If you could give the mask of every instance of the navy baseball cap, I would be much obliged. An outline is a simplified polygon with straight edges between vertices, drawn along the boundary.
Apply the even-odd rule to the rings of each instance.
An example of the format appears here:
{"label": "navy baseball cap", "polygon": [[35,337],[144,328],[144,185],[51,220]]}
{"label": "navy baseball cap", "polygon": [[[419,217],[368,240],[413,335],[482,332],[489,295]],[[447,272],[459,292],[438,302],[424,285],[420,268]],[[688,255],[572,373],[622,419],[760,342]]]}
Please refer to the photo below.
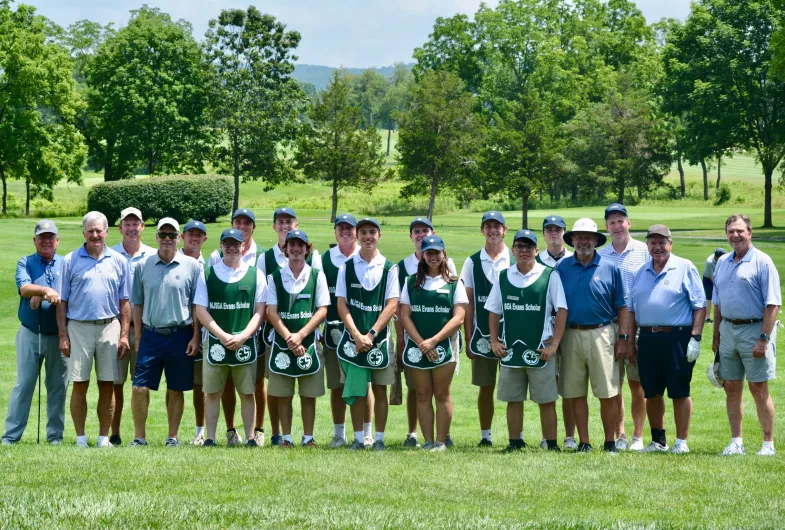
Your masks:
{"label": "navy baseball cap", "polygon": [[337,215],[335,221],[334,226],[337,226],[339,224],[344,223],[348,224],[353,227],[357,227],[357,221],[354,215],[347,213]]}
{"label": "navy baseball cap", "polygon": [[517,241],[520,239],[524,239],[529,241],[536,246],[537,244],[537,238],[535,233],[527,229],[523,229],[517,231],[514,237],[513,242]]}
{"label": "navy baseball cap", "polygon": [[426,217],[418,217],[414,219],[413,219],[410,224],[410,234],[414,227],[414,226],[419,224],[424,225],[433,230],[433,226],[431,221]]}
{"label": "navy baseball cap", "polygon": [[625,206],[621,204],[617,203],[611,203],[605,210],[604,216],[606,220],[610,214],[615,213],[622,213],[625,217],[629,217],[628,213]]}
{"label": "navy baseball cap", "polygon": [[566,229],[566,224],[562,216],[554,215],[552,216],[547,216],[544,220],[542,226],[543,229],[549,226],[556,226],[561,228]]}
{"label": "navy baseball cap", "polygon": [[369,217],[365,217],[358,221],[356,225],[359,230],[359,227],[365,224],[370,224],[374,226],[380,231],[381,231],[381,229],[380,225],[376,219]]}
{"label": "navy baseball cap", "polygon": [[232,239],[237,241],[241,243],[243,242],[243,235],[241,231],[236,229],[228,228],[223,231],[221,235],[220,241],[222,242],[227,239]]}
{"label": "navy baseball cap", "polygon": [[726,252],[724,248],[719,247],[717,248],[716,248],[714,252],[715,258],[724,255]]}
{"label": "navy baseball cap", "polygon": [[291,230],[286,234],[285,242],[295,239],[298,239],[306,244],[310,243],[307,235],[304,231],[300,230]]}
{"label": "navy baseball cap", "polygon": [[38,221],[35,227],[34,236],[37,236],[44,233],[50,233],[58,236],[58,230],[55,223],[52,221],[47,219],[43,219]]}
{"label": "navy baseball cap", "polygon": [[481,222],[481,226],[485,224],[487,221],[494,220],[506,226],[506,222],[501,212],[497,211],[488,211],[483,214]]}
{"label": "navy baseball cap", "polygon": [[423,239],[421,248],[422,252],[429,250],[439,250],[443,251],[445,248],[445,244],[443,240],[440,236],[433,234],[435,235],[428,236]]}
{"label": "navy baseball cap", "polygon": [[186,224],[182,232],[187,232],[188,230],[195,229],[199,230],[206,234],[207,234],[205,224],[198,220],[189,220]]}
{"label": "navy baseball cap", "polygon": [[232,216],[232,220],[240,216],[244,216],[248,218],[255,224],[255,216],[253,211],[249,209],[242,208],[235,211]]}
{"label": "navy baseball cap", "polygon": [[291,217],[296,219],[297,217],[295,211],[291,208],[285,207],[281,207],[277,209],[276,209],[274,213],[273,218],[274,222],[280,215],[287,215]]}

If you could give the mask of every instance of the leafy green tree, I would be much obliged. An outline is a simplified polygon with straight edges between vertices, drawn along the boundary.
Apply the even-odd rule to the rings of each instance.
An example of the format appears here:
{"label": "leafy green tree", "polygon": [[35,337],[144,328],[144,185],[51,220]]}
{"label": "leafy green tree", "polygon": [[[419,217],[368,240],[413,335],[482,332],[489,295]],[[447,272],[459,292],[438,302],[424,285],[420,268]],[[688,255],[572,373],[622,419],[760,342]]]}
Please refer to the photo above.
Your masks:
{"label": "leafy green tree", "polygon": [[81,136],[74,125],[74,118],[82,102],[75,90],[72,75],[72,65],[66,50],[51,40],[51,26],[45,18],[37,15],[33,7],[21,5],[15,11],[11,10],[10,0],[0,0],[0,179],[3,185],[2,214],[7,213],[7,178],[25,179],[27,192],[26,211],[28,215],[31,196],[41,194],[51,198],[51,190],[56,183],[63,179],[81,183],[81,167],[85,160],[86,150]]}
{"label": "leafy green tree", "polygon": [[382,114],[382,105],[385,97],[390,88],[390,82],[382,75],[378,73],[373,69],[366,69],[362,74],[351,77],[354,94],[354,103],[360,110],[363,121],[363,126],[367,126],[380,127],[382,124],[381,120]]}
{"label": "leafy green tree", "polygon": [[395,63],[395,70],[391,78],[391,86],[381,103],[380,112],[381,127],[388,130],[387,140],[386,155],[390,157],[391,139],[392,131],[397,129],[397,117],[399,113],[403,111],[411,95],[411,88],[414,81],[414,77],[409,68],[402,63]]}
{"label": "leafy green tree", "polygon": [[407,183],[401,192],[404,197],[422,194],[425,190],[429,191],[428,219],[432,219],[437,192],[441,187],[460,188],[471,172],[476,170],[477,162],[479,122],[473,112],[474,103],[472,94],[466,91],[465,85],[457,75],[447,71],[438,70],[425,72],[413,87],[411,99],[404,112],[399,115],[400,132],[397,147],[401,179]]}
{"label": "leafy green tree", "polygon": [[300,33],[286,30],[286,26],[270,15],[260,13],[254,6],[244,11],[237,9],[223,10],[217,19],[211,20],[206,40],[206,54],[216,70],[215,82],[214,113],[215,122],[225,141],[217,148],[216,161],[220,167],[234,175],[235,186],[234,209],[239,205],[240,181],[263,180],[267,189],[295,177],[292,162],[286,154],[295,143],[298,119],[305,106],[306,96],[300,84],[291,77],[297,57],[293,53],[300,41]]}
{"label": "leafy green tree", "polygon": [[335,71],[329,85],[308,108],[311,123],[303,125],[297,143],[296,164],[306,177],[329,183],[332,188],[331,222],[336,219],[339,191],[347,187],[353,187],[370,191],[380,179],[391,176],[391,170],[383,170],[384,158],[381,152],[381,139],[373,126],[363,128],[361,111],[352,104],[353,97],[351,84],[340,71]]}

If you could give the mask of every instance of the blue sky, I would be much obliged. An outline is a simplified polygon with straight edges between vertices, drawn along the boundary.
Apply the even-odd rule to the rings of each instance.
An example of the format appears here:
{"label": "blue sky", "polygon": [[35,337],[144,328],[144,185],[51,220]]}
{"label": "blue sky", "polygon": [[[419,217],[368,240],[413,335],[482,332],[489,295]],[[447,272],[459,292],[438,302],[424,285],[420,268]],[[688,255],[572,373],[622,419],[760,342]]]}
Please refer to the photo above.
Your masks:
{"label": "blue sky", "polygon": [[[262,11],[273,15],[289,27],[302,33],[302,40],[297,52],[300,63],[352,67],[385,66],[397,61],[410,62],[414,48],[425,43],[437,16],[451,16],[458,12],[474,14],[480,4],[480,0],[301,0],[272,0],[237,2],[222,0],[43,0],[27,0],[23,3],[34,5],[41,13],[63,27],[82,19],[88,19],[104,24],[112,21],[119,27],[128,21],[128,12],[139,7],[144,3],[167,12],[175,19],[183,18],[193,24],[195,37],[202,39],[209,20],[226,8],[246,8],[251,2]],[[636,3],[650,22],[666,17],[685,19],[689,11],[689,0],[641,0]],[[489,0],[486,4],[495,5],[497,0]]]}

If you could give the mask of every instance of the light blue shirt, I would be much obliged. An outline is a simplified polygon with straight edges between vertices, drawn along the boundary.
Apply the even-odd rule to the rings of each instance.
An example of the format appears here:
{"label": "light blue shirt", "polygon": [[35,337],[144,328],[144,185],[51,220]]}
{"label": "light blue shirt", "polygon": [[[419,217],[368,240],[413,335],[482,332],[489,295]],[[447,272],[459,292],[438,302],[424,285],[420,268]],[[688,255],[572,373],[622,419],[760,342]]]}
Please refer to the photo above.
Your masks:
{"label": "light blue shirt", "polygon": [[[51,260],[46,262],[37,252],[18,260],[15,278],[17,287],[21,295],[21,289],[23,285],[33,284],[57,289],[58,284],[64,258],[56,253]],[[59,332],[56,320],[56,307],[43,299],[37,311],[32,309],[30,305],[30,298],[21,297],[18,312],[19,321],[28,329],[36,333],[40,332],[46,335],[55,335]]]}
{"label": "light blue shirt", "polygon": [[[135,264],[147,256],[155,254],[158,250],[141,242],[139,251],[135,256],[131,256],[125,249],[122,241],[111,247],[111,250],[115,251],[124,256],[129,263],[130,278],[129,279],[129,285],[133,287],[133,283],[135,268]],[[131,303],[131,322],[133,322],[133,303]]]}
{"label": "light blue shirt", "polygon": [[74,320],[96,320],[120,316],[120,301],[129,299],[130,275],[128,261],[120,254],[105,246],[104,251],[98,260],[90,256],[83,245],[66,256],[63,262],[59,292],[63,300],[68,302],[67,318]]}
{"label": "light blue shirt", "polygon": [[611,241],[605,246],[597,249],[597,253],[604,259],[616,263],[621,273],[625,300],[627,300],[635,273],[643,265],[651,261],[651,257],[646,244],[637,240],[631,239],[623,252],[617,253]]}
{"label": "light blue shirt", "polygon": [[195,259],[178,252],[170,263],[165,263],[156,252],[133,265],[136,269],[131,292],[131,303],[143,305],[142,319],[144,325],[160,328],[175,326],[189,325],[193,322],[192,307],[198,282],[203,269]]}
{"label": "light blue shirt", "polygon": [[777,269],[768,255],[751,246],[742,259],[734,263],[735,251],[721,256],[714,269],[714,287],[711,301],[719,307],[723,317],[742,320],[763,318],[767,305],[782,306],[779,275]]}
{"label": "light blue shirt", "polygon": [[697,269],[690,261],[672,254],[659,275],[655,272],[651,261],[641,267],[634,276],[628,300],[628,308],[635,313],[635,319],[638,326],[691,326],[693,321],[693,312],[705,307],[706,303],[701,278]]}
{"label": "light blue shirt", "polygon": [[624,293],[621,274],[617,264],[595,253],[593,260],[585,267],[574,255],[560,260],[554,269],[559,272],[567,300],[568,314],[568,324],[587,325],[594,325],[610,321],[617,316],[617,310],[625,306]]}

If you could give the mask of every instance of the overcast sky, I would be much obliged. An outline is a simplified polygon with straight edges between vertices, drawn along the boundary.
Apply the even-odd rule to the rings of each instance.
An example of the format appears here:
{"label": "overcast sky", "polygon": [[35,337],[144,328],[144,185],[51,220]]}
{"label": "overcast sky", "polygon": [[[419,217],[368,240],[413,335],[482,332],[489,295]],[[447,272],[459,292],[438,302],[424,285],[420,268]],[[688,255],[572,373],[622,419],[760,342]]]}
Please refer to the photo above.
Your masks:
{"label": "overcast sky", "polygon": [[[481,0],[339,0],[331,2],[324,0],[266,0],[253,3],[263,12],[269,13],[303,36],[297,52],[298,62],[330,66],[359,67],[386,66],[398,61],[411,62],[413,49],[426,41],[437,16],[449,17],[459,12],[474,15]],[[78,20],[87,19],[105,24],[113,21],[118,28],[128,22],[129,10],[136,9],[145,3],[168,13],[175,19],[183,18],[193,25],[195,37],[201,39],[206,31],[208,21],[225,8],[246,8],[250,2],[237,2],[226,0],[40,0],[23,0],[28,4],[36,6],[40,13],[64,27]],[[637,4],[650,23],[664,17],[684,19],[689,12],[689,0],[640,0]],[[495,5],[497,0],[489,0],[486,4]]]}

